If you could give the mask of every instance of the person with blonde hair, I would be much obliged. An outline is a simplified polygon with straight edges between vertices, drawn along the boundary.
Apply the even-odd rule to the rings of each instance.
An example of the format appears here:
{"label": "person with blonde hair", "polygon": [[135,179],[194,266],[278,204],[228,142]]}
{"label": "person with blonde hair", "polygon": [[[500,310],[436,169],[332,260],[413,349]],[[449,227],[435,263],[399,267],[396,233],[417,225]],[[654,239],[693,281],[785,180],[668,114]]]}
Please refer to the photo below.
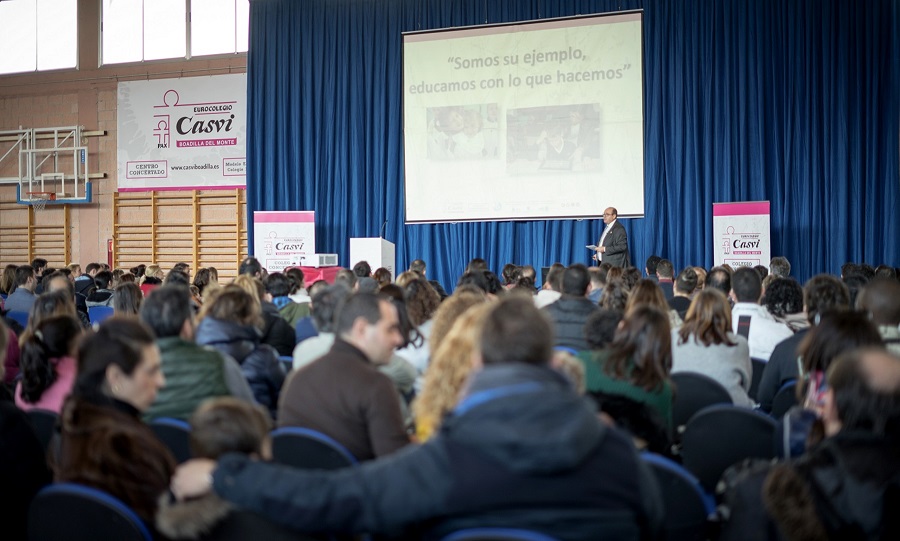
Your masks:
{"label": "person with blonde hair", "polygon": [[[278,309],[271,301],[271,297],[266,291],[262,281],[250,274],[242,274],[233,280],[232,285],[239,287],[251,295],[259,307],[262,320],[259,326],[262,333],[262,342],[274,348],[280,356],[291,356],[296,343],[296,335],[294,329],[281,315]],[[216,294],[218,290],[214,290],[212,294]]]}
{"label": "person with blonde hair", "polygon": [[460,287],[440,305],[434,314],[429,343],[432,351],[436,351],[458,318],[472,306],[488,302],[488,296],[481,290],[474,287]]}
{"label": "person with blonde hair", "polygon": [[461,392],[471,373],[479,368],[481,363],[478,353],[479,339],[482,323],[490,305],[485,303],[470,306],[454,323],[438,348],[433,352],[430,365],[425,373],[422,391],[413,404],[413,411],[416,427],[416,433],[420,441],[426,441],[439,429],[444,416],[456,406]]}
{"label": "person with blonde hair", "polygon": [[731,310],[726,296],[716,288],[704,288],[693,300],[681,328],[672,331],[672,372],[696,372],[701,373],[719,382],[728,391],[736,405],[752,406],[752,401],[747,394],[751,382],[752,368],[747,340],[743,337],[732,332]]}

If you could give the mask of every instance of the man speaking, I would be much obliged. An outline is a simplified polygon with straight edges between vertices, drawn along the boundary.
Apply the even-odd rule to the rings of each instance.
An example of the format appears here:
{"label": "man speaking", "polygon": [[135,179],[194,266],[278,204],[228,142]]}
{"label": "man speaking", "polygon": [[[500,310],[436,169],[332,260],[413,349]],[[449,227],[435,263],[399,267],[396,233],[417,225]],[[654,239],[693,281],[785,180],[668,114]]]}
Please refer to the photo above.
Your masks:
{"label": "man speaking", "polygon": [[[624,226],[617,221],[617,209],[610,207],[604,211],[603,220],[606,226],[597,244],[596,250],[602,263],[608,263],[613,266],[618,267],[624,267],[629,265],[630,261],[627,243],[627,236]],[[595,254],[594,258],[595,260],[599,257]]]}

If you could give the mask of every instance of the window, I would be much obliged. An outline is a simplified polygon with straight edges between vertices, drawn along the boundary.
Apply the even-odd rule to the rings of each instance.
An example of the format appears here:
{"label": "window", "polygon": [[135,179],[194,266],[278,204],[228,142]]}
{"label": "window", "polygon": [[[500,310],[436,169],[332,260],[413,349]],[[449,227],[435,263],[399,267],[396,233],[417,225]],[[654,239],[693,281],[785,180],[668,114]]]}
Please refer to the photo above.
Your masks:
{"label": "window", "polygon": [[202,55],[225,54],[247,51],[249,19],[249,0],[103,0],[102,52],[104,64],[109,64],[173,58],[189,58]]}
{"label": "window", "polygon": [[0,3],[0,52],[0,74],[5,74],[69,68],[77,67],[77,0],[9,0]]}

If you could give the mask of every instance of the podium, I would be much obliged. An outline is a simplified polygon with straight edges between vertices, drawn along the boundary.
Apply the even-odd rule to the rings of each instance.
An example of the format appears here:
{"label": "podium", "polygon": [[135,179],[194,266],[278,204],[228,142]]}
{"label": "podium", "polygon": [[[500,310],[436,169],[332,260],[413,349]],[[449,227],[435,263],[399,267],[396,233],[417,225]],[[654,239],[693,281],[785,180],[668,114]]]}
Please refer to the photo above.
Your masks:
{"label": "podium", "polygon": [[390,272],[392,277],[396,278],[395,269],[395,245],[387,240],[380,238],[350,238],[350,261],[348,265],[349,268],[361,261],[367,261],[371,267],[373,271],[380,267],[384,267]]}

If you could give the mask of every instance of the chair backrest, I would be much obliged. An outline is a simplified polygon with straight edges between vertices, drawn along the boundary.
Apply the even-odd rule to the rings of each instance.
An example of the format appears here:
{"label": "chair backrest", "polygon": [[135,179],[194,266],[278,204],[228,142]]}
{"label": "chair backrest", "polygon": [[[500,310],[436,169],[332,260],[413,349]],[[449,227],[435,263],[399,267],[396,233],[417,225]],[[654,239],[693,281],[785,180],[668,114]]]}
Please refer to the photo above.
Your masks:
{"label": "chair backrest", "polygon": [[29,319],[29,315],[28,312],[22,311],[9,311],[6,316],[20,324],[23,328],[26,327]]}
{"label": "chair backrest", "polygon": [[30,420],[43,449],[46,451],[52,438],[59,418],[58,414],[52,411],[40,409],[31,409],[25,412]]}
{"label": "chair backrest", "polygon": [[471,528],[456,531],[444,537],[440,541],[557,541],[556,539],[541,533],[528,530],[509,528]]}
{"label": "chair backrest", "polygon": [[659,485],[665,509],[664,537],[667,541],[694,540],[700,541],[709,538],[710,528],[709,516],[715,514],[715,499],[700,484],[697,478],[679,464],[660,455],[652,453],[641,453],[641,457],[651,468]]}
{"label": "chair backrest", "polygon": [[680,372],[670,375],[675,387],[675,395],[673,403],[673,425],[676,430],[676,438],[682,427],[686,425],[692,416],[705,407],[717,404],[733,404],[732,398],[726,389],[718,382],[703,374],[692,372]]}
{"label": "chair backrest", "polygon": [[114,314],[114,309],[109,306],[93,306],[88,308],[88,313],[91,324],[100,324],[106,319],[110,317]]}
{"label": "chair backrest", "polygon": [[146,526],[134,512],[122,502],[104,491],[81,485],[69,483],[62,483],[45,487],[34,499],[28,511],[28,539],[46,541],[91,541],[101,539],[114,539],[118,541],[153,541]]}
{"label": "chair backrest", "polygon": [[782,418],[787,411],[792,407],[797,405],[796,388],[796,380],[791,380],[782,385],[782,386],[773,398],[771,414],[774,418],[778,419]]}
{"label": "chair backrest", "polygon": [[293,356],[279,356],[279,360],[285,373],[288,374],[293,368]]}
{"label": "chair backrest", "polygon": [[345,448],[338,442],[326,435],[312,429],[297,427],[281,427],[272,432],[272,451],[274,461],[283,464],[305,469],[338,469],[358,464],[357,459]]}
{"label": "chair backrest", "polygon": [[748,395],[755,403],[757,400],[757,396],[759,385],[761,381],[763,373],[767,363],[765,360],[752,358],[751,361],[752,366],[751,383],[750,387],[748,391]]}
{"label": "chair backrest", "polygon": [[769,459],[776,456],[775,434],[777,427],[776,421],[769,416],[747,408],[730,405],[716,405],[705,408],[696,414],[688,423],[682,436],[682,456],[684,466],[697,477],[703,487],[712,492],[723,472],[730,466],[746,458],[756,458]]}
{"label": "chair backrest", "polygon": [[157,437],[172,453],[176,460],[180,463],[184,462],[192,457],[192,453],[190,449],[190,425],[183,420],[171,418],[157,418],[148,423],[151,429]]}

